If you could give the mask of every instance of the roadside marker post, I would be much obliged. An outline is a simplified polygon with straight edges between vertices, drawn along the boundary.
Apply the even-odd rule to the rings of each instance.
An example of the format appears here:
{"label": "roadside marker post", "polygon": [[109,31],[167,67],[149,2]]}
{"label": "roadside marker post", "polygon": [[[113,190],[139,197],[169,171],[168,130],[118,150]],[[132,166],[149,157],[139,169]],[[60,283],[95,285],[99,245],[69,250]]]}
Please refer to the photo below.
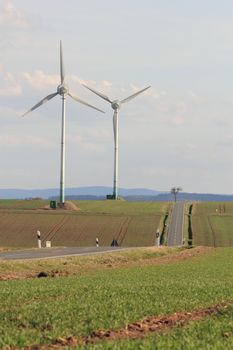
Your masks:
{"label": "roadside marker post", "polygon": [[156,234],[155,244],[158,248],[160,245],[160,234],[159,229],[157,229]]}
{"label": "roadside marker post", "polygon": [[51,241],[46,241],[46,248],[51,248]]}
{"label": "roadside marker post", "polygon": [[39,230],[38,229],[37,234],[38,247],[40,250],[42,246],[41,245],[41,234]]}
{"label": "roadside marker post", "polygon": [[99,240],[100,239],[96,238],[96,247],[99,247]]}

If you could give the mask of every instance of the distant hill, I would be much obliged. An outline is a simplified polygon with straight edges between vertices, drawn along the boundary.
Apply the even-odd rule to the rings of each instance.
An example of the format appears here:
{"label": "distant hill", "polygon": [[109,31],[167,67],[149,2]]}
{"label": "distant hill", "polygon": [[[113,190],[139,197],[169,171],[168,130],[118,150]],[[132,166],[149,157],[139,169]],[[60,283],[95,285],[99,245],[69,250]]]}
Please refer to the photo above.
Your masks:
{"label": "distant hill", "polygon": [[[233,201],[233,195],[210,194],[194,193],[179,193],[177,197],[178,202],[179,201],[181,200],[186,201],[196,201],[215,202],[229,202]],[[169,193],[162,193],[164,194],[159,194],[155,196],[125,196],[124,199],[128,201],[156,201],[160,202],[167,201],[173,201],[174,197]]]}
{"label": "distant hill", "polygon": [[[59,189],[29,189],[31,190],[23,189],[0,189],[0,199],[15,199],[36,198],[40,198],[45,199],[57,197],[59,194]],[[93,186],[91,187],[70,188],[66,188],[65,192],[66,198],[76,196],[82,196],[101,197],[105,198],[107,194],[112,194],[112,187]],[[119,195],[123,197],[126,196],[155,196],[164,192],[159,191],[141,188],[132,189],[128,189],[120,188],[119,191]]]}
{"label": "distant hill", "polygon": [[[154,190],[142,188],[129,189],[121,188],[119,190],[119,196],[123,197],[126,201],[170,201],[174,200],[173,196],[168,192]],[[27,199],[31,198],[54,199],[58,199],[59,193],[59,189],[33,189],[29,190],[23,189],[0,189],[0,199]],[[91,187],[69,188],[65,189],[66,199],[69,200],[101,200],[105,199],[107,194],[112,194],[112,187],[94,186]],[[178,200],[195,201],[233,201],[233,195],[210,194],[200,193],[190,193],[180,192],[177,197]]]}

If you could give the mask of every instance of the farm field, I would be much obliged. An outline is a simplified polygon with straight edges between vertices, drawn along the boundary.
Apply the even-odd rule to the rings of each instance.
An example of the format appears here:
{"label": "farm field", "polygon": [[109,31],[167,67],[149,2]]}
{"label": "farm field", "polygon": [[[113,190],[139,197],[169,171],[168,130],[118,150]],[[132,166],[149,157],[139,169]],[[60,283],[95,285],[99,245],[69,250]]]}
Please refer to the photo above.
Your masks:
{"label": "farm field", "polygon": [[233,246],[233,202],[219,203],[210,202],[208,203],[195,203],[193,206],[192,219],[193,245],[222,246]]}
{"label": "farm field", "polygon": [[116,239],[120,245],[127,246],[149,246],[154,244],[154,236],[157,228],[161,225],[164,216],[169,207],[170,203],[138,203],[118,201],[78,201],[73,203],[81,210],[77,211],[46,210],[42,208],[49,205],[47,201],[33,200],[16,201],[10,200],[2,200],[0,203],[0,247],[36,247],[36,233],[38,229],[41,233],[42,241],[44,245],[46,240],[52,241],[52,246],[91,246],[95,245],[95,238],[99,238],[100,245],[105,246],[110,245],[113,239]]}
{"label": "farm field", "polygon": [[[108,254],[90,259],[105,259],[106,268],[102,269],[85,270],[85,257],[61,259],[60,265],[70,270],[75,262],[83,260],[83,272],[65,276],[1,281],[0,296],[1,311],[0,316],[0,347],[22,348],[27,346],[31,349],[50,348],[69,348],[69,344],[75,345],[75,349],[213,349],[232,349],[233,339],[232,315],[233,309],[232,267],[233,248],[212,248],[175,249],[165,249],[161,255],[156,249],[148,248],[141,251],[140,249],[129,252],[115,253],[113,265],[109,267]],[[159,316],[169,320],[158,332],[157,327],[162,327],[162,321],[155,327],[145,328],[145,333],[140,331],[133,333],[136,339],[128,337],[131,327],[136,324],[139,329],[145,319],[150,320]],[[110,334],[119,334],[119,330],[124,333],[128,328],[127,336],[109,341],[96,336],[105,334],[105,329]],[[27,268],[27,262],[15,263],[4,262],[5,272],[12,272],[12,263],[19,271]],[[116,264],[118,253],[121,261],[124,257],[127,265],[123,266]],[[141,262],[145,259],[152,261],[145,265]],[[87,345],[76,345],[80,339]],[[88,339],[93,341],[93,344],[88,344]],[[55,262],[47,261],[48,266]],[[179,316],[183,321],[179,323]]]}

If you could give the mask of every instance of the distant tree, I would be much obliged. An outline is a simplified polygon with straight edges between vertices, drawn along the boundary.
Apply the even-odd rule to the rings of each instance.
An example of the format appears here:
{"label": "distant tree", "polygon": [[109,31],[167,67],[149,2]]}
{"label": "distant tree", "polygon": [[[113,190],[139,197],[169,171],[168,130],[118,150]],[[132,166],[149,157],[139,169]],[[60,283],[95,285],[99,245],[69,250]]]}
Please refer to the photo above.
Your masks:
{"label": "distant tree", "polygon": [[175,187],[171,188],[171,194],[174,195],[174,200],[176,203],[177,198],[177,194],[181,191],[182,191],[182,188],[180,187]]}

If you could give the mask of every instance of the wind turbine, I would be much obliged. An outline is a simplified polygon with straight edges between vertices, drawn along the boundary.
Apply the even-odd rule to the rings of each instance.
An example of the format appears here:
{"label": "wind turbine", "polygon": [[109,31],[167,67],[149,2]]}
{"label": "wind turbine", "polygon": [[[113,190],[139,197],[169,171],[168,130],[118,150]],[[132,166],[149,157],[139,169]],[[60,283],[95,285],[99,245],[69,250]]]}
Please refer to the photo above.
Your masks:
{"label": "wind turbine", "polygon": [[109,97],[89,87],[85,84],[81,84],[85,87],[103,99],[110,103],[114,111],[113,118],[113,122],[114,144],[114,172],[113,191],[113,195],[110,197],[113,199],[118,199],[118,114],[122,104],[128,102],[133,99],[138,95],[150,88],[150,86],[147,87],[133,94],[122,100],[110,100]]}
{"label": "wind turbine", "polygon": [[78,97],[74,95],[70,92],[68,87],[65,83],[65,78],[64,63],[62,47],[62,41],[60,41],[60,83],[57,88],[57,91],[49,95],[44,98],[25,113],[22,115],[24,116],[42,105],[53,98],[57,95],[60,95],[62,98],[62,117],[61,140],[61,153],[60,176],[60,204],[64,206],[65,200],[64,188],[65,176],[65,137],[66,115],[66,95],[70,96],[74,100],[82,104],[104,113],[103,111],[82,100]]}

